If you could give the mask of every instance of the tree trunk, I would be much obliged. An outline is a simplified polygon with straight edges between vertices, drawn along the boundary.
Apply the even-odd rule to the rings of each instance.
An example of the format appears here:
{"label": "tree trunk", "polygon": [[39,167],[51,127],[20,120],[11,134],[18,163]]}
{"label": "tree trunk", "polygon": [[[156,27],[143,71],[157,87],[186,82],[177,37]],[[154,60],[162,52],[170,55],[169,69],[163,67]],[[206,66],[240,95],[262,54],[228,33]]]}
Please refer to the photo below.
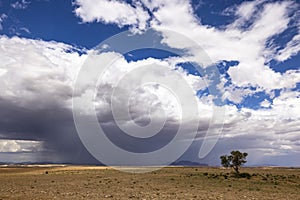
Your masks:
{"label": "tree trunk", "polygon": [[238,166],[234,166],[233,168],[238,175],[239,173],[239,171]]}

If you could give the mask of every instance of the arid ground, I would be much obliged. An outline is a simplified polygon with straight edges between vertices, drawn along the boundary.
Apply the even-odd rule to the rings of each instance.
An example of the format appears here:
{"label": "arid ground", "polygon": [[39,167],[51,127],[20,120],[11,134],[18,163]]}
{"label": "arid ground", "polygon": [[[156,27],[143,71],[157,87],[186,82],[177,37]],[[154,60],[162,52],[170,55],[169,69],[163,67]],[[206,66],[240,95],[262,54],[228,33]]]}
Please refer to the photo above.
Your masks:
{"label": "arid ground", "polygon": [[286,199],[295,200],[300,199],[300,169],[280,168],[243,168],[240,173],[248,173],[251,175],[244,178],[237,178],[233,177],[232,170],[226,169],[203,167],[170,167],[148,173],[126,173],[111,168],[101,167],[73,166],[39,166],[22,167],[10,166],[10,167],[0,167],[0,199],[206,199]]}

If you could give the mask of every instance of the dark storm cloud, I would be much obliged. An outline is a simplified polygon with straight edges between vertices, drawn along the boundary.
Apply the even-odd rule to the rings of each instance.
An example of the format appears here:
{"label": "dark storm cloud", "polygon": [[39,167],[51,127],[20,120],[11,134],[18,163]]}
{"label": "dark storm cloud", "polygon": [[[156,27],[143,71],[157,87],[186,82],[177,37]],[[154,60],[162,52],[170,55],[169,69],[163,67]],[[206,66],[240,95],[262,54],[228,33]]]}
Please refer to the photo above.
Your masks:
{"label": "dark storm cloud", "polygon": [[59,103],[55,104],[47,104],[47,106],[41,107],[41,105],[37,105],[36,102],[23,107],[11,101],[5,100],[2,98],[0,101],[0,139],[22,140],[43,141],[45,152],[43,152],[45,157],[40,157],[43,161],[46,157],[50,162],[49,157],[53,152],[56,152],[55,160],[61,162],[86,163],[98,163],[87,152],[78,137],[74,124],[71,110],[62,106]]}
{"label": "dark storm cloud", "polygon": [[32,104],[25,107],[16,103],[12,101],[0,98],[0,110],[1,108],[0,117],[0,130],[2,134],[2,138],[11,139],[18,139],[22,140],[25,139],[42,140],[48,137],[45,133],[51,127],[65,123],[68,118],[70,111],[66,109],[61,107],[57,104],[48,105],[40,108],[35,107],[40,107],[37,102]]}

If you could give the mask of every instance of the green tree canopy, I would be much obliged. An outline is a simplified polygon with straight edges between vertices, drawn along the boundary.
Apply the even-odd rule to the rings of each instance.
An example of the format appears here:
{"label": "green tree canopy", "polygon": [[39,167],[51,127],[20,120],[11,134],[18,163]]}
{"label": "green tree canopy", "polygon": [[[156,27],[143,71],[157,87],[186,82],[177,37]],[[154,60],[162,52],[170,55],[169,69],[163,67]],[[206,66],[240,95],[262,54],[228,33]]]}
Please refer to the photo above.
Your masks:
{"label": "green tree canopy", "polygon": [[247,162],[246,159],[248,153],[245,152],[243,153],[239,151],[231,151],[231,154],[229,155],[224,155],[220,157],[222,166],[226,167],[226,168],[231,167],[237,172],[235,173],[239,173],[239,169],[243,164]]}

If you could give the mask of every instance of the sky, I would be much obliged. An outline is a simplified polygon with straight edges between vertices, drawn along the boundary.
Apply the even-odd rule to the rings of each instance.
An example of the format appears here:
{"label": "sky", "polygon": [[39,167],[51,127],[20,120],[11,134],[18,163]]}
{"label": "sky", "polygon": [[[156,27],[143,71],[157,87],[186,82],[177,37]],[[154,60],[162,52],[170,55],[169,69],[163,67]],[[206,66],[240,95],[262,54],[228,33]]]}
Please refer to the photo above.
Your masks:
{"label": "sky", "polygon": [[[186,160],[213,165],[220,165],[220,156],[236,149],[248,152],[248,166],[265,165],[300,166],[300,2],[296,0],[279,1],[257,0],[252,1],[204,0],[75,0],[71,1],[45,0],[0,0],[0,162],[50,162],[96,164],[109,157],[108,164],[143,164],[144,160],[140,158],[131,162],[120,154],[114,156],[110,150],[99,147],[92,149],[93,138],[86,138],[90,129],[80,133],[81,121],[76,124],[76,119],[90,121],[94,113],[106,136],[123,150],[140,155],[153,152],[176,141],[178,154],[163,157],[169,161]],[[208,141],[212,141],[211,148],[206,147]],[[201,148],[208,150],[200,156]],[[146,84],[144,80],[153,80],[151,84]],[[135,129],[140,131],[133,133],[127,133]],[[130,118],[124,115],[128,111]],[[160,132],[154,136],[154,130]],[[175,135],[180,132],[180,139]]]}

